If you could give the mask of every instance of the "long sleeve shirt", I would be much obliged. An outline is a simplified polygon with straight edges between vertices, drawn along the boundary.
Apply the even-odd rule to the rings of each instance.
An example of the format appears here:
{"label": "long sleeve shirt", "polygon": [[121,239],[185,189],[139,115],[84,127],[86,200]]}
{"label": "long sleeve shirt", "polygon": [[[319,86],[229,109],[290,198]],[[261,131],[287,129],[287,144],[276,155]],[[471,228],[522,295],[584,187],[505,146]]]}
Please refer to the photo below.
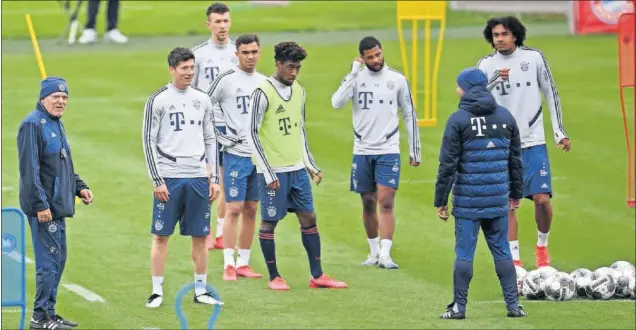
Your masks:
{"label": "long sleeve shirt", "polygon": [[[553,76],[545,57],[539,50],[529,47],[521,46],[509,55],[505,55],[495,52],[480,59],[477,65],[489,78],[489,87],[498,104],[508,109],[513,115],[518,124],[523,148],[546,144],[543,119],[542,95],[545,99],[550,113],[554,137],[557,144],[563,139],[568,137],[564,129],[560,99]],[[499,75],[499,69],[510,68],[508,81],[504,81]]]}
{"label": "long sleeve shirt", "polygon": [[398,108],[400,109],[408,136],[409,152],[409,157],[419,163],[421,158],[420,137],[416,113],[414,107],[408,82],[405,76],[385,65],[379,72],[370,71],[366,66],[360,70],[356,69],[361,65],[355,61],[352,65],[352,71],[346,76],[338,89],[332,96],[332,106],[337,109],[341,108],[351,100],[353,104],[353,128],[354,140],[353,153],[357,155],[376,155],[396,153],[400,153],[400,141]]}

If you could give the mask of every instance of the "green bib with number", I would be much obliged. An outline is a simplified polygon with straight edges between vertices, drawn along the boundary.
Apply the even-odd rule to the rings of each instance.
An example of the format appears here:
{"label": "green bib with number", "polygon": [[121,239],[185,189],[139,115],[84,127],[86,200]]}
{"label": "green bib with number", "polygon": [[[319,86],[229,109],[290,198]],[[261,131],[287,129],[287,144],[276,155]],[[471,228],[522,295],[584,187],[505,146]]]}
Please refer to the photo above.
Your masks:
{"label": "green bib with number", "polygon": [[267,98],[268,102],[268,108],[264,114],[262,123],[259,132],[259,137],[266,157],[271,167],[282,167],[295,165],[303,161],[303,149],[301,126],[303,102],[303,90],[299,83],[295,81],[291,87],[291,95],[289,100],[284,100],[272,84],[272,83],[266,80],[259,86],[263,91]]}

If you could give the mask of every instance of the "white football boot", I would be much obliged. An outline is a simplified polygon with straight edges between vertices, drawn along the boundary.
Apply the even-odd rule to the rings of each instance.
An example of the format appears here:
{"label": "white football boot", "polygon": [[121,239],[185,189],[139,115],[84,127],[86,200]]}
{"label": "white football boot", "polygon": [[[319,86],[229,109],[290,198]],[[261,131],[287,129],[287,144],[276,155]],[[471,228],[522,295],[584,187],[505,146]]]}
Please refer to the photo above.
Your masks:
{"label": "white football boot", "polygon": [[378,266],[381,268],[392,269],[396,269],[400,267],[394,262],[393,261],[390,256],[385,256],[387,257],[380,257],[379,259]]}
{"label": "white football boot", "polygon": [[378,265],[379,259],[379,255],[377,255],[369,254],[364,262],[361,263],[362,266],[374,266]]}
{"label": "white football boot", "polygon": [[224,303],[215,299],[212,295],[211,293],[207,292],[199,295],[195,295],[193,299],[195,303],[203,304],[216,305],[224,305]]}
{"label": "white football boot", "polygon": [[79,44],[89,44],[97,42],[98,38],[97,33],[95,29],[84,29],[78,41]]}
{"label": "white football boot", "polygon": [[148,298],[146,305],[145,303],[145,307],[150,308],[157,308],[161,306],[162,304],[162,296],[154,293]]}

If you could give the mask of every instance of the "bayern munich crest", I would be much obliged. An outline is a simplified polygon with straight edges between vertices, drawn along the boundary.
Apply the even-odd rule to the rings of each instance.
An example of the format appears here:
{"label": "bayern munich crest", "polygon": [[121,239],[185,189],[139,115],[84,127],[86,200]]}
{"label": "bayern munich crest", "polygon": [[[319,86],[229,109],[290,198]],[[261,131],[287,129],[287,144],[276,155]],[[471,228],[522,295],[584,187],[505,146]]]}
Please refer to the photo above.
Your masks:
{"label": "bayern munich crest", "polygon": [[604,0],[599,0],[595,1],[589,1],[590,6],[592,11],[597,18],[604,23],[613,25],[617,24],[619,18],[621,14],[628,12],[634,11],[634,6],[632,1],[618,0]]}

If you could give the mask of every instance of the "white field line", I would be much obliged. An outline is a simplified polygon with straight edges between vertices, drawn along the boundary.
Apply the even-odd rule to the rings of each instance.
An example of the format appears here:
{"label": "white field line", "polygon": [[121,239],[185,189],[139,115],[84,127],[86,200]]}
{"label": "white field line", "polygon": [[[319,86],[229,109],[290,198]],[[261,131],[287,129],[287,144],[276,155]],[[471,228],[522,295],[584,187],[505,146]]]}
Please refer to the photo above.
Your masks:
{"label": "white field line", "polygon": [[2,191],[13,191],[14,189],[13,187],[7,186],[3,186],[2,189]]}
{"label": "white field line", "polygon": [[91,302],[105,302],[105,301],[102,297],[95,293],[79,285],[70,283],[69,284],[63,283],[62,282],[62,286],[63,286],[67,289],[79,295],[85,299]]}
{"label": "white field line", "polygon": [[[70,291],[75,293],[87,300],[91,302],[105,302],[104,298],[96,293],[89,290],[79,285],[71,283],[61,283],[61,285]],[[21,262],[21,255],[18,251],[13,251],[9,253],[2,253],[18,262]],[[25,260],[26,264],[34,264],[34,261],[28,257],[25,256]]]}
{"label": "white field line", "polygon": [[[4,15],[24,15],[28,13],[32,15],[47,14],[60,14],[65,13],[61,7],[58,9],[29,9],[3,10],[2,13]],[[126,6],[125,9],[127,11],[149,11],[155,8],[152,6],[147,6],[141,5],[143,6]],[[70,8],[73,9],[75,8]]]}

